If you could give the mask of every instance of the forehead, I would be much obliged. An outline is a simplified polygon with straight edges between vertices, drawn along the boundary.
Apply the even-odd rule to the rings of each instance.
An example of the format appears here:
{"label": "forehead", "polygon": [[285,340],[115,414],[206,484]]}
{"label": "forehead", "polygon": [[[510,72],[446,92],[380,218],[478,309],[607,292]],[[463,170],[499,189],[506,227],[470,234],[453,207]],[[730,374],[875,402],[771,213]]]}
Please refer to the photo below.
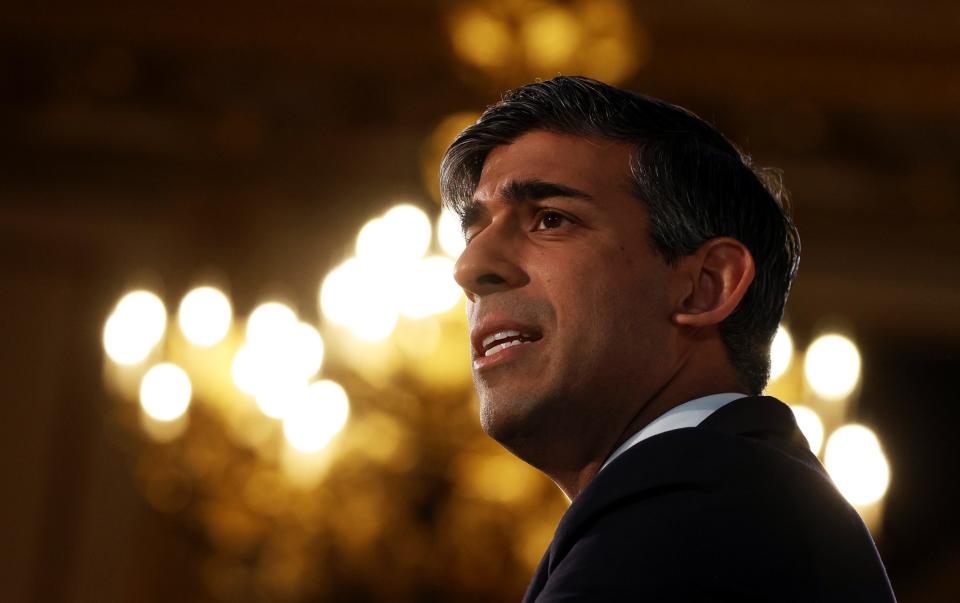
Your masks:
{"label": "forehead", "polygon": [[516,180],[541,180],[563,184],[599,196],[609,192],[629,189],[631,147],[625,143],[603,139],[591,138],[541,131],[534,131],[523,135],[511,144],[495,148],[486,158],[475,194],[475,199],[479,201],[495,198],[500,195],[503,187]]}

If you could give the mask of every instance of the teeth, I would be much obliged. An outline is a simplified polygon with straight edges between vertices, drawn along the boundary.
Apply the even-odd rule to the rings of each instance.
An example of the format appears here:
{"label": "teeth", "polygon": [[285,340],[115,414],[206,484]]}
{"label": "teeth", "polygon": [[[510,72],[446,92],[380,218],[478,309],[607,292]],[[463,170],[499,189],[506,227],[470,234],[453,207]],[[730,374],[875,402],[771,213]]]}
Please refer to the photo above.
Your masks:
{"label": "teeth", "polygon": [[521,335],[520,331],[510,330],[505,330],[490,335],[485,338],[482,343],[482,347],[485,348],[490,345],[494,341],[500,339],[504,339],[510,337],[516,337]]}
{"label": "teeth", "polygon": [[522,344],[527,342],[516,339],[500,344],[496,345],[489,349],[485,351],[484,356],[490,356],[499,352],[502,350],[513,346]]}

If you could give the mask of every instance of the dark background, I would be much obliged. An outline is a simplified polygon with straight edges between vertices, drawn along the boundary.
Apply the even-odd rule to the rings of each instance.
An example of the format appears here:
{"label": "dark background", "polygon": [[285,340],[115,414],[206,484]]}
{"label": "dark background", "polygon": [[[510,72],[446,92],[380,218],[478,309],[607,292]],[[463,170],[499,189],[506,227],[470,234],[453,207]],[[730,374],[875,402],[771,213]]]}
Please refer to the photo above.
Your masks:
{"label": "dark background", "polygon": [[[198,4],[181,0],[148,6],[102,2],[5,5],[0,13],[0,240],[3,415],[0,437],[4,485],[0,599],[7,601],[94,601],[203,600],[193,560],[200,543],[175,518],[153,512],[135,491],[127,464],[101,418],[111,402],[101,386],[101,324],[120,292],[161,275],[166,291],[182,292],[201,269],[228,274],[237,308],[246,311],[266,293],[280,293],[313,308],[317,283],[364,220],[399,198],[433,206],[420,172],[424,141],[444,116],[495,102],[505,82],[463,74],[445,29],[446,2],[343,1]],[[893,477],[878,543],[899,599],[907,602],[960,600],[960,456],[956,452],[960,319],[960,4],[934,1],[698,2],[635,2],[632,10],[649,35],[652,58],[622,85],[686,106],[714,123],[762,164],[783,168],[803,241],[803,261],[787,314],[799,341],[807,341],[823,321],[841,321],[857,335],[865,370],[856,418],[877,429],[891,461]]]}

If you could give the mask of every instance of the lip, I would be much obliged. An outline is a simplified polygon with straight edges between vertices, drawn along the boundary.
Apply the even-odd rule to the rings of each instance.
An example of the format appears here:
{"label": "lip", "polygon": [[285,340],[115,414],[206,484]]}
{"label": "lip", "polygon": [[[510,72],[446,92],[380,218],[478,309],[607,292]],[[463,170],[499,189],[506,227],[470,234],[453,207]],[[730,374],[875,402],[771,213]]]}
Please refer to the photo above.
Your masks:
{"label": "lip", "polygon": [[[475,367],[478,361],[491,360],[505,353],[520,347],[534,343],[543,337],[542,331],[537,327],[511,320],[491,317],[482,321],[475,326],[471,333],[472,355]],[[488,336],[497,332],[511,330],[526,334],[535,335],[537,339],[528,343],[507,348],[489,357],[484,355],[483,340]]]}
{"label": "lip", "polygon": [[537,345],[542,339],[538,339],[510,347],[501,350],[489,356],[479,355],[474,355],[473,362],[473,368],[478,371],[487,369],[493,366],[507,362],[519,355],[529,351],[528,347]]}

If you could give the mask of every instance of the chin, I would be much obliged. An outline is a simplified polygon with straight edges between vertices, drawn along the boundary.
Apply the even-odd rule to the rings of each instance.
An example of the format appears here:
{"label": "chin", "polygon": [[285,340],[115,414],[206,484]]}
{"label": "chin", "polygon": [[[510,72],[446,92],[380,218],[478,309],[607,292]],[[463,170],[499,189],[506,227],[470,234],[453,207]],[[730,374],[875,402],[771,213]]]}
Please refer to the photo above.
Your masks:
{"label": "chin", "polygon": [[538,437],[549,431],[544,415],[548,416],[545,401],[538,399],[526,399],[515,396],[491,396],[489,391],[480,395],[480,423],[483,430],[487,435],[517,456],[529,462],[528,457],[537,444]]}

